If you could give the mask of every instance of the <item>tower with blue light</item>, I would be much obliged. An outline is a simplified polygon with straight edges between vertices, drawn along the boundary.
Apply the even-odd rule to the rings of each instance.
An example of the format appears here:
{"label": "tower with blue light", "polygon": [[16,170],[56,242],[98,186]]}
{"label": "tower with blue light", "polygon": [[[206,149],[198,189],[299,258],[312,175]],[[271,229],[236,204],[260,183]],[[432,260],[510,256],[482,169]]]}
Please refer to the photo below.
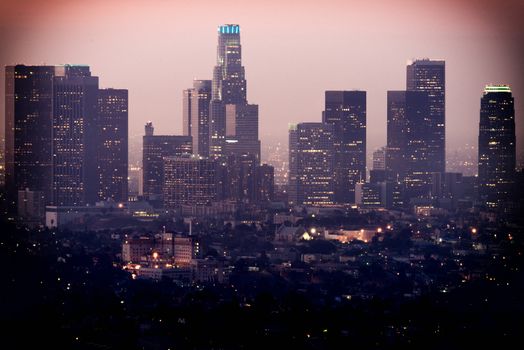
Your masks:
{"label": "tower with blue light", "polygon": [[246,103],[246,88],[245,71],[241,61],[240,26],[235,24],[226,24],[218,27],[217,63],[213,72],[213,83],[212,100],[222,100],[226,104],[235,104]]}
{"label": "tower with blue light", "polygon": [[[214,158],[218,158],[232,154],[239,156],[252,153],[259,162],[260,156],[260,142],[258,138],[258,106],[248,104],[247,97],[247,90],[244,67],[242,65],[242,50],[240,42],[240,26],[236,24],[225,24],[218,27],[217,61],[213,71],[212,92],[210,107],[210,132],[209,155]],[[245,111],[250,111],[247,119]],[[249,132],[239,132],[243,130]]]}

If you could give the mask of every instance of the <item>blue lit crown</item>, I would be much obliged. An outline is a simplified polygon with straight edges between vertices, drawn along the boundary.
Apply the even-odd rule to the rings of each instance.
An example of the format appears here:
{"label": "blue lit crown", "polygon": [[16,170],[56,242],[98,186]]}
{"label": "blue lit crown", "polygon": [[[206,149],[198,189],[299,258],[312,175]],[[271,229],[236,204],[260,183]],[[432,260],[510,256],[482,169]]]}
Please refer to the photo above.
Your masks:
{"label": "blue lit crown", "polygon": [[221,34],[239,34],[240,32],[240,27],[239,25],[229,24],[225,24],[227,25],[222,25],[218,27],[218,32]]}

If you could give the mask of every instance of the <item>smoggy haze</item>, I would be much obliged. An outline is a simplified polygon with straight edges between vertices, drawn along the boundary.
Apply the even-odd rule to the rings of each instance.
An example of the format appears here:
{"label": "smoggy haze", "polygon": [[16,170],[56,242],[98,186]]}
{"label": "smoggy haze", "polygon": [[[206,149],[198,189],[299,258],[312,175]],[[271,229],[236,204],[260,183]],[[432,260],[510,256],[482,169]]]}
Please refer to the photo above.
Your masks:
{"label": "smoggy haze", "polygon": [[[524,102],[524,71],[522,61],[524,30],[518,21],[524,10],[524,3],[517,0],[492,4],[487,1],[368,1],[364,4],[360,1],[161,1],[68,1],[58,0],[42,2],[27,1],[3,1],[0,5],[0,62],[2,66],[18,63],[33,64],[81,63],[90,65],[93,74],[100,77],[100,87],[129,88],[130,120],[130,136],[141,135],[145,121],[152,120],[158,134],[182,133],[182,90],[192,86],[192,78],[211,79],[216,56],[217,26],[223,23],[238,23],[241,27],[242,52],[248,86],[248,101],[260,105],[260,137],[263,143],[276,139],[286,141],[288,123],[300,121],[320,121],[325,90],[359,89],[368,91],[368,152],[384,145],[386,138],[386,91],[405,89],[405,67],[408,59],[425,57],[446,59],[447,107],[447,153],[466,144],[477,144],[480,99],[485,83],[503,83],[511,85],[516,105],[517,154],[522,158]],[[2,72],[0,90],[1,129],[4,129],[4,76]]]}

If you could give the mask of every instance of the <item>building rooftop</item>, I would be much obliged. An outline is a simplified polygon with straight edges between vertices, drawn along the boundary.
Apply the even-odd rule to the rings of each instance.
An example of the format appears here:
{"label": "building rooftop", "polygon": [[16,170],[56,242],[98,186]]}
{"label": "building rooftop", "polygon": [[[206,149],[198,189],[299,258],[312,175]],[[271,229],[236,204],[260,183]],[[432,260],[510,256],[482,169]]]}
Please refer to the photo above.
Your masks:
{"label": "building rooftop", "polygon": [[498,92],[505,93],[511,93],[511,89],[510,89],[509,85],[499,84],[489,84],[485,86],[484,92],[485,94],[490,93],[500,93]]}

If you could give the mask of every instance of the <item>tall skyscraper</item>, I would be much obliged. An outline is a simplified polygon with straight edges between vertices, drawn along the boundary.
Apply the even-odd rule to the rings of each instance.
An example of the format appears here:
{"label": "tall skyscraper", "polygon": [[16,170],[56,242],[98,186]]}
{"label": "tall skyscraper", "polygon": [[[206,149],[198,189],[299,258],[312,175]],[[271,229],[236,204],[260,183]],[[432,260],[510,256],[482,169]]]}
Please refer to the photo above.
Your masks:
{"label": "tall skyscraper", "polygon": [[245,76],[245,71],[241,61],[240,26],[235,24],[226,24],[218,27],[217,63],[213,71],[213,78],[212,99],[221,101],[225,104],[245,104],[247,101],[246,97],[247,91]]}
{"label": "tall skyscraper", "polygon": [[163,157],[173,157],[185,155],[192,153],[192,141],[191,136],[157,135],[154,135],[154,129],[152,123],[148,122],[145,127],[145,135],[143,138],[143,194],[151,200],[161,201],[163,193],[164,179],[164,170]]}
{"label": "tall skyscraper", "polygon": [[184,99],[183,104],[183,121],[184,135],[188,135],[192,136],[193,142],[193,152],[197,155],[206,157],[209,156],[210,128],[210,108],[212,80],[194,80],[193,84],[193,88],[184,90],[183,95]]}
{"label": "tall skyscraper", "polygon": [[97,152],[98,82],[98,77],[92,77],[88,66],[76,65],[65,65],[56,68],[53,83],[53,148],[53,204],[57,206],[80,206],[94,203],[98,199]]}
{"label": "tall skyscraper", "polygon": [[336,203],[355,203],[355,184],[360,181],[364,181],[366,177],[366,91],[325,91],[325,109],[323,115],[323,122],[333,125],[335,151],[334,160],[334,199]]}
{"label": "tall skyscraper", "polygon": [[428,93],[423,91],[388,91],[387,124],[386,176],[388,181],[404,184],[407,198],[421,197],[428,196],[431,188],[431,173],[436,172],[430,156],[429,145],[427,138],[434,130],[434,126],[429,117],[430,113],[430,104],[428,100]]}
{"label": "tall skyscraper", "polygon": [[217,200],[217,196],[216,161],[198,156],[184,155],[186,156],[169,157],[165,157],[163,162],[165,185],[163,186],[164,196],[164,207],[170,209],[175,209],[179,206],[184,204],[197,205],[205,205]]}
{"label": "tall skyscraper", "polygon": [[334,125],[323,123],[301,123],[290,126],[289,135],[289,202],[293,205],[326,206],[334,204],[334,176],[333,172],[334,144]]}
{"label": "tall skyscraper", "polygon": [[235,24],[227,24],[218,27],[217,63],[213,70],[212,93],[210,108],[210,154],[211,158],[217,158],[230,154],[254,154],[260,160],[260,142],[258,138],[258,106],[247,104],[247,87],[244,68],[241,59],[240,26]]}
{"label": "tall skyscraper", "polygon": [[10,199],[17,190],[20,198],[38,197],[42,205],[69,206],[80,206],[94,203],[99,199],[112,198],[116,200],[127,200],[127,91],[109,89],[98,91],[98,77],[92,76],[89,67],[84,65],[34,66],[6,66],[6,151]]}
{"label": "tall skyscraper", "polygon": [[422,142],[426,143],[428,164],[430,172],[445,172],[445,62],[441,60],[420,59],[408,64],[407,69],[407,91],[422,91],[427,93],[429,108],[429,115],[424,117],[424,121],[427,125],[427,129],[426,133],[422,139]]}
{"label": "tall skyscraper", "polygon": [[479,130],[478,161],[479,191],[480,199],[490,208],[502,208],[511,197],[511,192],[515,179],[516,153],[515,123],[514,100],[510,87],[506,85],[486,85],[481,101]]}
{"label": "tall skyscraper", "polygon": [[117,202],[126,202],[128,199],[128,91],[124,89],[100,89],[98,95],[97,152],[98,174],[98,199],[105,200],[111,199]]}
{"label": "tall skyscraper", "polygon": [[405,191],[407,198],[424,197],[429,196],[432,180],[432,173],[437,171],[429,150],[430,144],[426,139],[434,130],[434,125],[428,118],[430,111],[430,106],[427,93],[422,91],[406,91],[405,124],[405,143],[403,153],[403,160],[405,168],[404,179]]}
{"label": "tall skyscraper", "polygon": [[407,131],[406,122],[406,91],[387,91],[387,143],[386,166],[386,173],[390,181],[404,182],[406,166],[405,163],[404,155],[406,148],[406,135]]}
{"label": "tall skyscraper", "polygon": [[45,195],[45,202],[50,203],[52,199],[52,169],[53,151],[52,147],[53,109],[53,80],[55,73],[55,66],[33,66],[18,65],[5,67],[5,177],[7,194],[13,208],[17,207],[13,204],[17,199],[19,190],[43,191]]}

